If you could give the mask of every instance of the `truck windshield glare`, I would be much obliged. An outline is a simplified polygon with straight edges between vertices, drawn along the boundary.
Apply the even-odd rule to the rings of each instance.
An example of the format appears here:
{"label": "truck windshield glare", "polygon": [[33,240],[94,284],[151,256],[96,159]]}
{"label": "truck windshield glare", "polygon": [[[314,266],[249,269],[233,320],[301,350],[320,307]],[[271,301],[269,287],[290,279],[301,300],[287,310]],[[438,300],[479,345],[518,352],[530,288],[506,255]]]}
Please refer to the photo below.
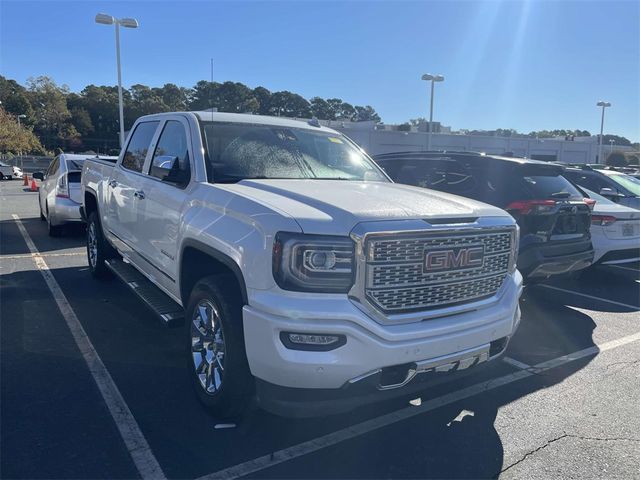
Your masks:
{"label": "truck windshield glare", "polygon": [[316,179],[389,182],[387,178],[375,164],[367,156],[344,137],[334,133],[316,132],[309,129],[239,123],[202,122],[208,161],[209,177],[215,183],[235,182],[245,179]]}

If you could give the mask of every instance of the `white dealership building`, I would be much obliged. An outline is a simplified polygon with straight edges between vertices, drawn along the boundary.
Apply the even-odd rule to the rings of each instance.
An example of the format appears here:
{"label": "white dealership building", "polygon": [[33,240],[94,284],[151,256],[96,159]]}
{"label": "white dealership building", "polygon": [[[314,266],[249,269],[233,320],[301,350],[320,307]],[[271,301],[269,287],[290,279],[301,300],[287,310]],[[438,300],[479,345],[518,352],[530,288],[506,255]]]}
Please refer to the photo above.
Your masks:
{"label": "white dealership building", "polygon": [[[507,137],[474,135],[450,133],[450,128],[437,126],[442,133],[432,133],[431,150],[474,151],[495,154],[503,154],[509,152],[514,156],[569,163],[597,163],[598,149],[598,136],[574,137],[574,139],[554,138]],[[350,137],[372,155],[403,151],[427,151],[428,135],[424,128],[411,127],[411,131],[400,131],[397,125],[376,124],[375,122],[357,122],[321,121],[322,124],[340,131]],[[612,150],[633,151],[633,147],[623,146],[614,146],[607,144],[602,146],[603,158],[607,157]]]}

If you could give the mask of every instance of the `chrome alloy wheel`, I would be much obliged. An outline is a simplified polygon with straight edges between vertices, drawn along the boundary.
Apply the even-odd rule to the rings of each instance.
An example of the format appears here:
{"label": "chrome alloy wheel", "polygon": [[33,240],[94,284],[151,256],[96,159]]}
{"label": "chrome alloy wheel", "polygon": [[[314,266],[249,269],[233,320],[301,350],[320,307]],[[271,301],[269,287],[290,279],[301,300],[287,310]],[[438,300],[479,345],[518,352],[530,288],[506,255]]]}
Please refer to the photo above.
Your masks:
{"label": "chrome alloy wheel", "polygon": [[218,310],[208,299],[202,299],[194,310],[191,321],[191,346],[193,365],[200,384],[207,394],[214,394],[222,387],[224,375],[225,344]]}
{"label": "chrome alloy wheel", "polygon": [[95,223],[91,222],[88,227],[87,237],[87,241],[89,261],[92,268],[96,268],[98,254],[97,235]]}

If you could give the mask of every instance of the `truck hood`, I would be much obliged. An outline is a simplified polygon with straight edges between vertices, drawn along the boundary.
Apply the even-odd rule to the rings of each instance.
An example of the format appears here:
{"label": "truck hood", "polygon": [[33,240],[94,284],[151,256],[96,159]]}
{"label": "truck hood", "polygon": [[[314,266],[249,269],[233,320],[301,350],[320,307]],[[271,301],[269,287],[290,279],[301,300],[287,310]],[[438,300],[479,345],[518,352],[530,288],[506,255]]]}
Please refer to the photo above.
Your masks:
{"label": "truck hood", "polygon": [[330,180],[272,180],[244,180],[235,184],[217,186],[264,204],[295,219],[305,233],[337,235],[347,235],[360,222],[417,219],[460,218],[494,216],[504,217],[509,215],[502,210],[492,206],[466,198],[413,186],[382,182],[365,182]]}

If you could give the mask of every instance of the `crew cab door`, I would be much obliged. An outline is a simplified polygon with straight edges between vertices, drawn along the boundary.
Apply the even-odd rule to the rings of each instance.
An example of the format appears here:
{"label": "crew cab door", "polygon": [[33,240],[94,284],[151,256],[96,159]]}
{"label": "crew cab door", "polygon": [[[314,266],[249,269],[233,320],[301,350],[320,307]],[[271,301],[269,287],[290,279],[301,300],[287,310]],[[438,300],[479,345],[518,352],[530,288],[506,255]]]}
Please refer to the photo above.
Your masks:
{"label": "crew cab door", "polygon": [[145,169],[145,176],[141,187],[144,193],[144,217],[140,223],[139,246],[144,262],[140,265],[146,274],[151,277],[167,291],[179,297],[176,279],[178,274],[177,262],[178,258],[178,246],[184,206],[188,199],[193,155],[189,125],[184,116],[176,115],[164,117],[159,129],[159,134],[148,165]]}
{"label": "crew cab door", "polygon": [[144,218],[140,211],[144,206],[140,197],[140,192],[142,191],[143,169],[153,147],[153,141],[159,121],[138,122],[129,138],[125,151],[114,168],[105,188],[107,192],[107,212],[106,233],[118,249],[136,263],[139,263],[139,222]]}

